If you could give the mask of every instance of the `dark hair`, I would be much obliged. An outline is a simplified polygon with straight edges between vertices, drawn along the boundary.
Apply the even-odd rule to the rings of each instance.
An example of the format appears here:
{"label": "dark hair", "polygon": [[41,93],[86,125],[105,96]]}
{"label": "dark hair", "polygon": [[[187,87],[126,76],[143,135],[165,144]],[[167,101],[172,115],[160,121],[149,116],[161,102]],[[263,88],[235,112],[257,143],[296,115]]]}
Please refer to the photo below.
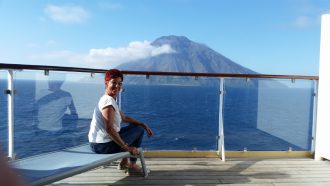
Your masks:
{"label": "dark hair", "polygon": [[120,77],[123,81],[123,75],[121,71],[117,69],[112,69],[108,70],[105,74],[105,81],[110,81],[112,79]]}

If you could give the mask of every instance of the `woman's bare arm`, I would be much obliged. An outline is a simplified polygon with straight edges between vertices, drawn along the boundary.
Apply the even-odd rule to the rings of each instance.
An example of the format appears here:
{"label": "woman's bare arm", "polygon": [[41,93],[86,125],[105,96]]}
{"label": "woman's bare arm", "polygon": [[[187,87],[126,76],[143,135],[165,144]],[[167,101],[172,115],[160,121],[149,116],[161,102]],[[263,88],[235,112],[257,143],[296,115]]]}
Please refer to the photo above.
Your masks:
{"label": "woman's bare arm", "polygon": [[128,146],[127,145],[122,139],[119,134],[116,130],[115,122],[114,121],[115,113],[115,109],[111,105],[106,107],[102,110],[102,114],[104,121],[104,122],[106,125],[106,130],[107,132],[110,136],[112,140],[122,148],[125,150],[128,150]]}

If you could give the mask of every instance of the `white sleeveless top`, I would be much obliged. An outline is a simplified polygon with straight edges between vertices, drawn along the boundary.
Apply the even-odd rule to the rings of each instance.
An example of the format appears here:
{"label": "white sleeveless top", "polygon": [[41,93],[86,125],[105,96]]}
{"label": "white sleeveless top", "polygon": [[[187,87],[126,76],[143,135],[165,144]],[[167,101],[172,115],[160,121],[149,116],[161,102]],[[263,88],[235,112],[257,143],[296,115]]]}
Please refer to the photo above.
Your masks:
{"label": "white sleeveless top", "polygon": [[111,136],[107,133],[106,129],[106,125],[103,118],[102,111],[104,108],[110,105],[115,109],[115,114],[114,119],[116,130],[118,133],[120,131],[121,125],[121,121],[122,121],[120,113],[119,108],[114,98],[108,95],[103,95],[100,99],[98,103],[98,105],[94,110],[93,117],[90,126],[90,128],[88,136],[89,142],[96,143],[104,143],[112,141]]}

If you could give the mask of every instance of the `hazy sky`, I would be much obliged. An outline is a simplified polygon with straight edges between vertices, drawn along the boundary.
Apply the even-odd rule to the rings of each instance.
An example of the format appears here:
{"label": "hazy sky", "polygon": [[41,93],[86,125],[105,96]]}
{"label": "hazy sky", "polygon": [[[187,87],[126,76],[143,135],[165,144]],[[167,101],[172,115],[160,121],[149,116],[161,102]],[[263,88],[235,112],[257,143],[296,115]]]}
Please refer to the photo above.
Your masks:
{"label": "hazy sky", "polygon": [[159,37],[169,35],[186,36],[191,40],[206,45],[237,63],[260,73],[269,74],[308,75],[318,75],[320,32],[320,16],[325,13],[330,13],[330,0],[52,0],[0,0],[0,63],[12,63],[35,64],[100,68],[111,68],[119,64],[133,59],[144,58],[164,53],[171,52],[170,46],[153,47],[149,44]]}

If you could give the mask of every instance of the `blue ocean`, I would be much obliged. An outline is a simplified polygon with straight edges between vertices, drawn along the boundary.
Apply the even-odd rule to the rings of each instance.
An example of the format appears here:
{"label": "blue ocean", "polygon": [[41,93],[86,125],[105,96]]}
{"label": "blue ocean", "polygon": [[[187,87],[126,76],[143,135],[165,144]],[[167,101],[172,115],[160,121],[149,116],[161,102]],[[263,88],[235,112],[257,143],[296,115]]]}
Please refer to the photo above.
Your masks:
{"label": "blue ocean", "polygon": [[[285,151],[289,149],[298,151],[311,149],[313,129],[313,90],[312,82],[290,82],[285,86],[279,86],[279,82],[274,83],[268,80],[255,80],[251,87],[248,82],[236,83],[233,79],[230,83],[225,83],[225,88],[223,104],[223,113],[225,149],[239,151],[244,149],[254,151]],[[152,138],[144,137],[143,147],[148,150],[218,150],[220,89],[218,85],[194,85],[164,84],[160,85],[148,84],[125,84],[121,97],[121,109],[124,113],[148,124],[153,130],[156,135]],[[54,133],[41,133],[36,130],[36,119],[38,115],[36,104],[38,100],[38,93],[43,89],[47,89],[47,82],[28,80],[15,80],[14,121],[14,149],[16,156],[20,158],[87,143],[87,136],[93,111],[99,98],[104,92],[104,85],[99,83],[79,82],[66,81],[61,89],[71,94],[77,114],[74,118],[68,108],[61,119],[63,131]],[[1,94],[0,99],[1,103],[0,122],[0,142],[3,153],[7,153],[8,146],[7,107],[7,94]],[[1,92],[5,91],[7,84],[5,80],[1,80]],[[43,115],[44,118],[51,120],[51,116]],[[48,106],[50,110],[59,108]]]}

